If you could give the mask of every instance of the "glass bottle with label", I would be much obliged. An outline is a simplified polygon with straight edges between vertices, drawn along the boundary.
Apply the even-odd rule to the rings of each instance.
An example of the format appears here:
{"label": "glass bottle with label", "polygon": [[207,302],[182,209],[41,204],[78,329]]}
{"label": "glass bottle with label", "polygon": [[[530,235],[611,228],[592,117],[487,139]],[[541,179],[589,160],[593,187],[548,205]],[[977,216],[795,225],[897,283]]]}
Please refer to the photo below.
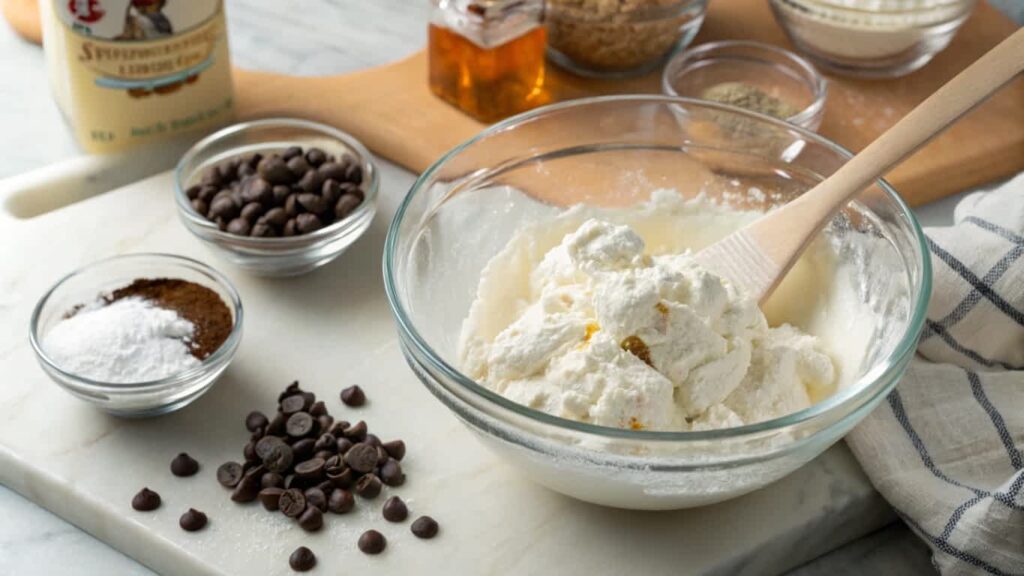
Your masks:
{"label": "glass bottle with label", "polygon": [[223,0],[40,0],[48,72],[55,98],[83,150],[93,153],[116,152],[201,129],[208,130],[232,120],[233,94]]}

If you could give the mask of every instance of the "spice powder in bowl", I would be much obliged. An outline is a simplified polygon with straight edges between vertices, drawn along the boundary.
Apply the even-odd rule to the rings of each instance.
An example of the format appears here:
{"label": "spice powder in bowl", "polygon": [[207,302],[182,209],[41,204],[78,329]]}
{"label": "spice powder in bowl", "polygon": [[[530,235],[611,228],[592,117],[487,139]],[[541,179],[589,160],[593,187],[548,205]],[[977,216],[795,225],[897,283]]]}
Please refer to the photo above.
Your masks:
{"label": "spice powder in bowl", "polygon": [[76,306],[42,338],[42,348],[57,366],[70,373],[99,382],[122,384],[160,380],[199,365],[225,342],[233,329],[232,313],[219,295],[209,288],[186,280],[158,278],[154,279],[137,279],[128,285],[101,296],[93,302]]}

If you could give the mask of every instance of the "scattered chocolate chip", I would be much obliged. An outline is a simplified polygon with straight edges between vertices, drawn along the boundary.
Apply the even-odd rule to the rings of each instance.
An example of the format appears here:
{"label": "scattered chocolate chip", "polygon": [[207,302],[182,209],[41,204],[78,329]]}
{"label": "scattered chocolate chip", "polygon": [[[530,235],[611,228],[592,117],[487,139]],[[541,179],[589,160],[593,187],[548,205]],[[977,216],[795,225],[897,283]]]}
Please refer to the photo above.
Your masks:
{"label": "scattered chocolate chip", "polygon": [[314,447],[314,451],[327,450],[337,450],[337,440],[331,433],[323,433],[316,441]]}
{"label": "scattered chocolate chip", "polygon": [[282,513],[289,517],[295,518],[299,517],[306,508],[306,501],[303,492],[296,488],[291,488],[284,491],[279,498],[279,508]]}
{"label": "scattered chocolate chip", "polygon": [[231,500],[239,503],[250,502],[257,498],[261,488],[261,479],[263,472],[256,469],[248,473],[239,481],[231,495]]}
{"label": "scattered chocolate chip", "polygon": [[305,401],[305,397],[300,394],[296,394],[285,398],[280,404],[280,408],[282,413],[288,416],[304,410],[306,409]]}
{"label": "scattered chocolate chip", "polygon": [[331,457],[334,453],[329,450],[321,450],[314,453],[314,458],[318,459],[325,460]]}
{"label": "scattered chocolate chip", "polygon": [[361,406],[365,403],[366,397],[361,387],[357,385],[353,385],[342,390],[340,396],[343,403],[351,407],[357,407]]}
{"label": "scattered chocolate chip", "polygon": [[244,473],[242,465],[235,462],[227,462],[218,467],[216,474],[217,480],[222,486],[229,488],[235,488],[242,478]]}
{"label": "scattered chocolate chip", "polygon": [[364,438],[363,442],[371,445],[375,447],[380,447],[382,444],[380,440],[376,435],[371,433],[367,433]]}
{"label": "scattered chocolate chip", "polygon": [[307,460],[312,457],[316,449],[316,440],[309,438],[304,438],[295,442],[292,446],[295,458],[295,460],[300,461]]}
{"label": "scattered chocolate chip", "polygon": [[284,483],[284,479],[281,474],[273,472],[265,472],[261,478],[260,485],[263,489],[275,487],[283,487]]}
{"label": "scattered chocolate chip", "polygon": [[376,467],[377,459],[377,453],[376,448],[368,444],[362,443],[357,443],[345,453],[344,462],[356,472],[365,473],[371,472]]}
{"label": "scattered chocolate chip", "polygon": [[289,469],[292,464],[294,458],[292,448],[286,444],[283,443],[279,444],[275,444],[268,455],[263,460],[264,466],[270,471],[283,474]]}
{"label": "scattered chocolate chip", "polygon": [[404,441],[400,440],[394,440],[382,444],[382,446],[392,458],[398,461],[402,460],[406,452],[406,447]]}
{"label": "scattered chocolate chip", "polygon": [[197,510],[191,508],[181,516],[179,520],[179,524],[182,529],[190,532],[197,531],[205,527],[208,521],[206,514]]}
{"label": "scattered chocolate chip", "polygon": [[296,475],[302,478],[319,478],[324,473],[325,461],[320,458],[314,458],[302,462],[296,465],[294,469]]}
{"label": "scattered chocolate chip", "polygon": [[386,539],[380,532],[371,529],[363,533],[358,540],[358,547],[363,553],[374,555],[379,554],[385,550],[386,546]]}
{"label": "scattered chocolate chip", "polygon": [[181,453],[172,460],[170,467],[171,471],[175,476],[184,477],[191,476],[197,473],[200,464],[186,453]]}
{"label": "scattered chocolate chip", "polygon": [[352,510],[355,505],[355,500],[352,494],[347,489],[338,488],[332,492],[328,498],[327,506],[327,510],[336,514],[343,514]]}
{"label": "scattered chocolate chip", "polygon": [[283,434],[286,421],[287,418],[282,414],[277,413],[266,428],[266,434],[270,435],[279,436]]}
{"label": "scattered chocolate chip", "polygon": [[340,488],[348,488],[355,482],[355,475],[351,468],[344,467],[344,468],[333,469],[333,470],[326,473],[327,478],[332,482],[332,484]]}
{"label": "scattered chocolate chip", "polygon": [[326,405],[323,401],[317,401],[312,404],[308,410],[311,416],[318,417],[328,415]]}
{"label": "scattered chocolate chip", "polygon": [[285,491],[283,488],[277,487],[268,487],[261,490],[258,494],[258,498],[265,509],[269,511],[278,511],[280,499]]}
{"label": "scattered chocolate chip", "polygon": [[416,536],[423,539],[430,539],[436,536],[439,530],[439,525],[434,519],[429,516],[421,516],[412,523],[411,528],[412,533]]}
{"label": "scattered chocolate chip", "polygon": [[382,511],[383,517],[390,522],[403,522],[408,516],[408,508],[402,499],[397,496],[392,496],[385,501]]}
{"label": "scattered chocolate chip", "polygon": [[367,426],[364,421],[360,421],[344,430],[343,436],[352,440],[355,442],[362,442],[366,435],[367,431]]}
{"label": "scattered chocolate chip", "polygon": [[312,506],[326,512],[327,507],[327,496],[320,488],[315,487],[304,490],[304,497],[306,498],[307,506]]}
{"label": "scattered chocolate chip", "polygon": [[303,513],[299,516],[298,521],[299,526],[304,530],[311,532],[317,531],[323,527],[323,514],[321,510],[314,506],[307,506]]}
{"label": "scattered chocolate chip", "polygon": [[291,569],[297,572],[305,572],[310,570],[316,566],[317,562],[316,556],[310,549],[304,546],[300,546],[289,556],[289,565]]}
{"label": "scattered chocolate chip", "polygon": [[281,438],[275,435],[270,431],[274,426],[273,421],[268,428],[267,435],[259,440],[255,445],[255,453],[258,458],[262,460],[267,458],[275,446],[285,444]]}
{"label": "scattered chocolate chip", "polygon": [[380,493],[382,489],[382,481],[374,474],[370,473],[361,477],[356,481],[354,489],[355,493],[363,498],[370,499],[376,498]]}
{"label": "scattered chocolate chip", "polygon": [[261,461],[255,450],[256,443],[251,440],[243,447],[243,454],[244,460],[248,463],[257,463]]}
{"label": "scattered chocolate chip", "polygon": [[312,432],[314,424],[313,418],[307,412],[296,412],[289,417],[286,423],[286,431],[288,435],[294,438],[301,438],[307,436]]}
{"label": "scattered chocolate chip", "polygon": [[133,497],[131,504],[132,508],[138,511],[152,511],[159,507],[161,503],[161,498],[158,493],[145,487]]}
{"label": "scattered chocolate chip", "polygon": [[337,440],[336,447],[338,454],[344,455],[354,444],[350,439],[342,437]]}
{"label": "scattered chocolate chip", "polygon": [[394,487],[401,486],[405,481],[405,476],[398,461],[390,457],[380,468],[379,474],[382,481],[386,485]]}
{"label": "scattered chocolate chip", "polygon": [[333,484],[329,479],[324,479],[314,487],[319,489],[328,497],[336,488]]}
{"label": "scattered chocolate chip", "polygon": [[330,429],[334,422],[333,417],[329,414],[324,414],[317,417],[317,422],[321,431]]}

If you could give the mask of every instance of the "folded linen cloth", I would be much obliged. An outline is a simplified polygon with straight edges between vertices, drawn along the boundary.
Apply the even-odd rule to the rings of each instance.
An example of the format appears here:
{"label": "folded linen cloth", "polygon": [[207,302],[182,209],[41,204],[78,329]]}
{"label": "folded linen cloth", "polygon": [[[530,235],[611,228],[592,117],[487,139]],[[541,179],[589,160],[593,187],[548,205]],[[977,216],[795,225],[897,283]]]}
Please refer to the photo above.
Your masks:
{"label": "folded linen cloth", "polygon": [[934,269],[933,294],[917,355],[905,376],[888,398],[847,437],[848,443],[873,483],[913,531],[932,548],[935,567],[944,575],[980,574],[1024,575],[1024,173],[995,190],[968,195],[956,206],[953,226],[926,229]]}

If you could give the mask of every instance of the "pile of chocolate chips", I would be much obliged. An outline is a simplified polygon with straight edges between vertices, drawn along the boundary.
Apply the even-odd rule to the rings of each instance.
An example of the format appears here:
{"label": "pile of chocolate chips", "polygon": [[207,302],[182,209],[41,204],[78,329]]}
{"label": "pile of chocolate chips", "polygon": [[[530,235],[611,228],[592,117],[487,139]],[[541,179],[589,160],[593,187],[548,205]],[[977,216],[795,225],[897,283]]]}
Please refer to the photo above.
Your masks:
{"label": "pile of chocolate chips", "polygon": [[[225,487],[232,489],[231,500],[242,503],[258,500],[266,510],[279,512],[292,519],[304,530],[317,531],[323,526],[325,513],[346,514],[356,506],[354,494],[368,501],[379,496],[383,486],[399,487],[406,479],[400,463],[407,451],[403,440],[383,442],[368,430],[367,424],[361,420],[354,423],[333,419],[324,403],[294,382],[279,395],[277,412],[272,418],[256,410],[245,418],[245,427],[252,435],[242,451],[244,462],[225,462],[217,469],[217,481]],[[386,541],[380,532],[369,530],[360,537],[357,546],[366,554],[378,554],[386,548]],[[388,522],[403,522],[408,516],[407,506],[399,497],[393,496],[385,502],[382,515]],[[437,532],[437,523],[425,515],[414,522],[411,531],[420,538],[432,538]],[[365,393],[355,385],[341,392],[342,401],[353,408],[365,403]],[[291,564],[305,565],[312,554],[297,550]]]}
{"label": "pile of chocolate chips", "polygon": [[209,168],[202,174],[200,183],[187,189],[186,194],[196,212],[217,224],[220,229],[235,235],[261,237],[295,236],[313,232],[349,216],[364,201],[362,164],[348,154],[338,158],[318,148],[304,149],[294,145],[281,153],[265,155],[254,153],[234,158]]}

